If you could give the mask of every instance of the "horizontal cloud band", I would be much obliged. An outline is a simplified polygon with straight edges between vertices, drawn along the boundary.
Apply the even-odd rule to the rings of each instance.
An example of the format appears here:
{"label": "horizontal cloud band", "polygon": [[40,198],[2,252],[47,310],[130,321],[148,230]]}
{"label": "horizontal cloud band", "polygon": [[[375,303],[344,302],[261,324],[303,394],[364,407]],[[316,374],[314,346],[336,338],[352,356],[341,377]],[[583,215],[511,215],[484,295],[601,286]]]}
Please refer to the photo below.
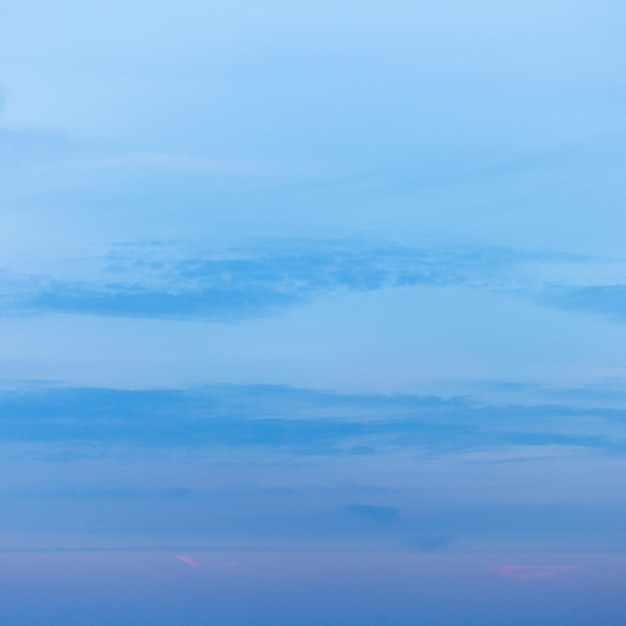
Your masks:
{"label": "horizontal cloud band", "polygon": [[13,315],[56,313],[82,314],[103,316],[215,320],[224,321],[250,318],[299,303],[321,294],[338,291],[363,292],[397,287],[487,284],[503,270],[538,256],[508,249],[491,248],[460,251],[433,250],[396,247],[368,248],[319,242],[232,253],[219,258],[203,255],[164,258],[159,248],[129,252],[110,258],[99,276],[89,280],[71,280],[41,276],[12,277],[5,275],[0,292],[0,310]]}
{"label": "horizontal cloud band", "polygon": [[[621,409],[579,408],[563,405],[513,406],[480,406],[468,400],[418,396],[344,395],[283,387],[223,385],[190,391],[168,390],[133,391],[95,388],[53,388],[3,392],[0,396],[0,442],[88,442],[105,446],[119,444],[154,447],[197,446],[260,446],[309,454],[372,454],[381,446],[416,447],[441,453],[504,446],[570,446],[626,453],[626,430]],[[595,427],[590,431],[587,424],[593,415]]]}

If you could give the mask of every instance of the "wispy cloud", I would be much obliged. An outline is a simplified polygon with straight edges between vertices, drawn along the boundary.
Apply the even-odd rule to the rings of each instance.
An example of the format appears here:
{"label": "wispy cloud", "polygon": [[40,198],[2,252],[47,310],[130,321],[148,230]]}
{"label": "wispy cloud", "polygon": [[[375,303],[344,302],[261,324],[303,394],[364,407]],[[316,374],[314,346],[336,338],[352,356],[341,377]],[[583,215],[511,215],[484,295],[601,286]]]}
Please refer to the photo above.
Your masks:
{"label": "wispy cloud", "polygon": [[214,254],[178,255],[162,246],[132,249],[119,249],[106,260],[100,274],[89,279],[71,280],[48,276],[5,276],[0,291],[4,314],[28,314],[63,313],[107,316],[161,318],[198,318],[222,321],[242,319],[266,314],[330,292],[366,292],[384,289],[423,286],[444,287],[458,285],[491,287],[501,283],[503,275],[512,268],[542,256],[504,248],[457,249],[453,250],[368,246],[351,243],[299,241],[286,242],[245,250],[232,250]]}
{"label": "wispy cloud", "polygon": [[609,284],[607,285],[579,286],[556,286],[545,290],[539,297],[539,302],[548,306],[597,315],[601,316],[612,321],[621,323],[626,322],[626,284]]}
{"label": "wispy cloud", "polygon": [[544,565],[522,564],[505,564],[492,567],[492,571],[503,577],[515,580],[540,580],[553,579],[565,573],[573,571],[578,568],[570,565]]}
{"label": "wispy cloud", "polygon": [[162,171],[187,172],[201,174],[244,174],[257,173],[261,171],[261,166],[255,164],[215,159],[188,154],[157,152],[132,152],[106,156],[93,159],[94,166],[107,167],[124,167],[143,170],[144,169]]}
{"label": "wispy cloud", "polygon": [[182,563],[191,567],[195,568],[200,567],[200,564],[193,559],[193,558],[186,554],[180,554],[175,556],[175,558]]}
{"label": "wispy cloud", "polygon": [[249,572],[251,568],[243,567],[236,561],[227,561],[216,564],[215,568],[220,571],[228,574],[232,574],[240,572]]}

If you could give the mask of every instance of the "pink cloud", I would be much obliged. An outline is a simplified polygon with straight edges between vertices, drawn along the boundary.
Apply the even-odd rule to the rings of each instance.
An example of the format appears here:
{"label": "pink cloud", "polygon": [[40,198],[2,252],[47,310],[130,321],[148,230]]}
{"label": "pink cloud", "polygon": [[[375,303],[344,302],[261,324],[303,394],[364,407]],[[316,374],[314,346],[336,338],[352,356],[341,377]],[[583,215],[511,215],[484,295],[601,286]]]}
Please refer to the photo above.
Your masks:
{"label": "pink cloud", "polygon": [[235,571],[237,567],[237,562],[235,561],[229,561],[227,562],[221,563],[216,565],[216,569],[223,571],[230,572],[228,573]]}
{"label": "pink cloud", "polygon": [[215,565],[216,569],[229,573],[242,572],[246,572],[250,571],[249,568],[244,568],[240,567],[236,561],[229,561],[221,563]]}
{"label": "pink cloud", "polygon": [[492,570],[501,576],[511,579],[518,580],[527,580],[552,579],[564,573],[577,569],[576,567],[568,565],[544,565],[522,564],[504,564],[492,567]]}
{"label": "pink cloud", "polygon": [[198,563],[192,558],[188,555],[184,554],[179,554],[181,555],[176,555],[176,559],[185,564],[191,567],[200,567],[200,564]]}

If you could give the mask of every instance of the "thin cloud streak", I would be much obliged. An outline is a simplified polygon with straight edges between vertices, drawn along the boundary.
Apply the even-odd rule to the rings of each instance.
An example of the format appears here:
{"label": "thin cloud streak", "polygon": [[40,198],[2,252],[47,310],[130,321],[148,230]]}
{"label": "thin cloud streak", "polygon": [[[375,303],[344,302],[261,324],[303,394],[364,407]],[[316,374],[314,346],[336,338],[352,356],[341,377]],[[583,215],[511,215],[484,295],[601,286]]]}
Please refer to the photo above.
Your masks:
{"label": "thin cloud streak", "polygon": [[492,570],[499,575],[506,578],[514,580],[549,580],[554,579],[566,573],[574,571],[578,568],[570,565],[544,565],[522,564],[505,564],[492,567]]}
{"label": "thin cloud streak", "polygon": [[182,563],[191,567],[196,568],[200,567],[200,564],[193,559],[193,558],[186,554],[180,554],[175,556],[176,559]]}

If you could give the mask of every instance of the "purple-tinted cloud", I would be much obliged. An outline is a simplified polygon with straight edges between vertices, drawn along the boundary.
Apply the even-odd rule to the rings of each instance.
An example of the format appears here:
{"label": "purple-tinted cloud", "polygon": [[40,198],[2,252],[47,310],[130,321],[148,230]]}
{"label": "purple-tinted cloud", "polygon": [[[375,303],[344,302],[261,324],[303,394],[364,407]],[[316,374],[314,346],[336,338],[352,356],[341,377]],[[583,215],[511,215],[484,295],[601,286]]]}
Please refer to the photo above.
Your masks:
{"label": "purple-tinted cloud", "polygon": [[249,571],[249,568],[240,567],[237,561],[225,561],[227,562],[218,563],[215,567],[219,570],[231,574],[237,572],[245,572]]}
{"label": "purple-tinted cloud", "polygon": [[193,558],[186,554],[179,554],[181,555],[176,555],[176,559],[185,564],[191,567],[200,567],[200,564],[196,562]]}

